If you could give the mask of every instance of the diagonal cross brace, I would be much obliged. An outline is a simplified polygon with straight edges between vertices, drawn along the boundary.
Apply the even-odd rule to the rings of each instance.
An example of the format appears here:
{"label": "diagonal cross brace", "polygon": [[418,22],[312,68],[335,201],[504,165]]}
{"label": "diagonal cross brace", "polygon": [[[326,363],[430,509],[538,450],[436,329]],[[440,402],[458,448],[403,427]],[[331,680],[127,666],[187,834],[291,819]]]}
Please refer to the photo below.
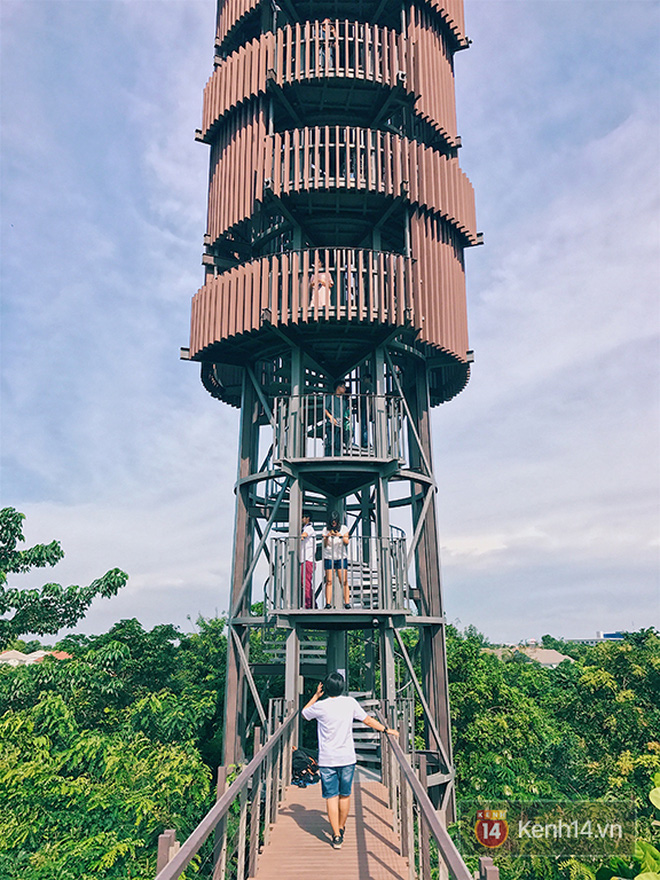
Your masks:
{"label": "diagonal cross brace", "polygon": [[427,471],[427,475],[433,478],[432,470],[416,428],[405,396],[398,376],[395,370],[388,351],[385,351],[385,356],[389,367],[404,405],[408,420],[422,457]]}
{"label": "diagonal cross brace", "polygon": [[256,377],[252,368],[248,365],[246,369],[250,379],[254,387],[268,419],[273,428],[275,428],[275,420],[264,395],[263,390]]}
{"label": "diagonal cross brace", "polygon": [[278,495],[270,515],[259,543],[243,581],[235,602],[232,608],[231,619],[237,616],[250,579],[253,573],[260,555],[265,545],[269,533],[291,479],[287,477]]}
{"label": "diagonal cross brace", "polygon": [[430,728],[437,743],[440,752],[446,765],[447,769],[451,771],[451,765],[441,738],[420,684],[415,673],[413,665],[401,636],[396,628],[393,631],[414,686],[423,708]]}
{"label": "diagonal cross brace", "polygon": [[[263,535],[257,519],[255,519],[254,524],[255,528],[260,539],[264,536]],[[269,552],[268,547],[264,545],[263,549],[266,559],[270,563],[271,561],[271,556]]]}
{"label": "diagonal cross brace", "polygon": [[422,529],[429,511],[435,488],[434,484],[427,487],[427,493],[415,530],[407,555],[407,568],[410,568],[416,548],[420,538]]}
{"label": "diagonal cross brace", "polygon": [[235,629],[231,627],[231,633],[234,639],[241,665],[245,674],[258,712],[264,729],[266,728],[267,720],[266,714],[261,701],[249,664],[245,651],[240,638]]}

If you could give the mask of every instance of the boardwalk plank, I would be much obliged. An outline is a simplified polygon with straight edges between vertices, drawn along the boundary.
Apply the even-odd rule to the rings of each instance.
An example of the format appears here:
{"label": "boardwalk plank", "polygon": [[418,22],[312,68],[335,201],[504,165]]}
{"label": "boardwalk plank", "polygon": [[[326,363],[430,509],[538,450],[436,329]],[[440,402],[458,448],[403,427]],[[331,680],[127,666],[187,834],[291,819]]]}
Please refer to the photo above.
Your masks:
{"label": "boardwalk plank", "polygon": [[331,846],[331,834],[319,785],[303,788],[289,787],[276,824],[271,833],[270,841],[261,854],[256,880],[316,880],[329,874],[347,880],[408,880],[407,860],[400,855],[400,845],[397,835],[393,832],[391,811],[387,807],[387,790],[380,782],[362,782],[354,786],[343,849],[336,851]]}

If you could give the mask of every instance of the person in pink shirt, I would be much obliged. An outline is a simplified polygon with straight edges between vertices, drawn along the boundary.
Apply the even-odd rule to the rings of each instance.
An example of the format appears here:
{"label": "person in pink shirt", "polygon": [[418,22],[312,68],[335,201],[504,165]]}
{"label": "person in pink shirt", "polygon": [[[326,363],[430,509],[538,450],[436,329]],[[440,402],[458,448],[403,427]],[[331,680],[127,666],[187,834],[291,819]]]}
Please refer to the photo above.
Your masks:
{"label": "person in pink shirt", "polygon": [[302,521],[301,544],[301,585],[303,589],[304,601],[304,608],[310,609],[314,608],[313,578],[315,555],[315,545],[316,533],[308,515],[302,515]]}

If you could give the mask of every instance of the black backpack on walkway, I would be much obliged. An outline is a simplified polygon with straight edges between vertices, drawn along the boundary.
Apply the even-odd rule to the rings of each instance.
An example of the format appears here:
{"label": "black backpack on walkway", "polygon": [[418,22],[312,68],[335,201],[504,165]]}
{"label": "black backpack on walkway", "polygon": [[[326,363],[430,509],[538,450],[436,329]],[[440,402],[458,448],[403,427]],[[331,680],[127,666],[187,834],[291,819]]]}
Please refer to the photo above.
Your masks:
{"label": "black backpack on walkway", "polygon": [[318,770],[318,764],[314,752],[299,748],[293,750],[292,759],[292,784],[301,787],[305,787],[319,782],[320,778]]}

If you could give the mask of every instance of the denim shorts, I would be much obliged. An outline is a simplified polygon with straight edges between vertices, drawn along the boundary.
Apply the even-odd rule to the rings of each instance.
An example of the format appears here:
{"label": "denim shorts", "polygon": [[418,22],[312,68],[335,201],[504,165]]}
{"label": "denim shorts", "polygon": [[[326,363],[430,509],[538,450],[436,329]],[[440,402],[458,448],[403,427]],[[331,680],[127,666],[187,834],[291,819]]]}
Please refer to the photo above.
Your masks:
{"label": "denim shorts", "polygon": [[351,794],[353,778],[356,764],[349,765],[334,767],[327,767],[319,766],[319,772],[321,777],[322,793],[323,798],[331,798],[336,796],[347,797]]}
{"label": "denim shorts", "polygon": [[347,559],[329,559],[325,558],[324,561],[324,567],[326,571],[334,569],[347,569]]}

